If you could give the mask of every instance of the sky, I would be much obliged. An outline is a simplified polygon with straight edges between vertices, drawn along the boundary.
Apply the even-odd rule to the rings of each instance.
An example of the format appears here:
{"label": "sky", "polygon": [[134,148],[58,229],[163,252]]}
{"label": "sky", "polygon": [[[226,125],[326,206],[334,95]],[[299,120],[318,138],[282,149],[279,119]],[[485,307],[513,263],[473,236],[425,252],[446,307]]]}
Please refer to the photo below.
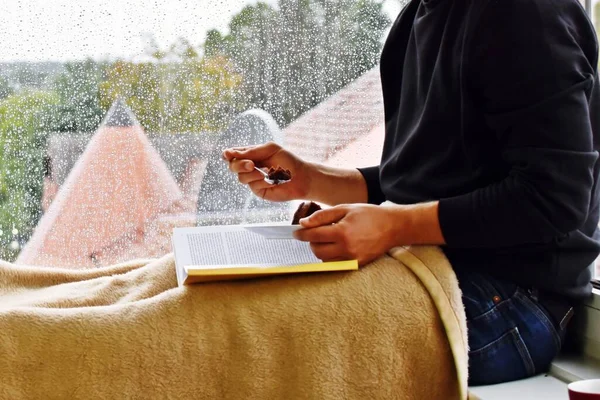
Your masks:
{"label": "sky", "polygon": [[[257,2],[252,0],[0,0],[0,61],[60,61],[82,59],[89,57],[99,60],[121,58],[129,59],[143,53],[152,35],[164,50],[179,37],[184,37],[197,47],[202,43],[208,30],[214,28],[225,31],[232,15],[236,14],[247,4]],[[390,0],[385,3],[387,13],[396,16],[400,9],[398,2]],[[269,3],[276,4],[276,0],[265,0]]]}
{"label": "sky", "polygon": [[212,28],[225,29],[232,15],[238,12],[246,4],[252,2],[247,0],[0,0],[2,4],[0,14],[0,60],[34,60],[39,61],[91,58],[100,59],[110,57],[128,57],[142,53],[148,41],[148,33],[153,33],[160,45],[166,48],[181,36],[187,38],[192,44],[197,45],[203,42],[207,30]]}

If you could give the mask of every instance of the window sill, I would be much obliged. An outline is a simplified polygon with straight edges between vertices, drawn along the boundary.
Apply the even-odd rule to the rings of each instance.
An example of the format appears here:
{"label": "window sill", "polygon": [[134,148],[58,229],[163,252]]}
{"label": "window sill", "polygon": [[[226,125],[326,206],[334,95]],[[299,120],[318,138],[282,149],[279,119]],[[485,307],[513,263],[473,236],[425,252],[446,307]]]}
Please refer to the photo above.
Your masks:
{"label": "window sill", "polygon": [[584,355],[562,354],[552,364],[549,375],[567,383],[584,379],[594,379],[600,377],[600,360]]}
{"label": "window sill", "polygon": [[579,353],[563,353],[553,362],[548,374],[538,375],[529,379],[501,384],[469,388],[469,400],[493,400],[508,399],[515,400],[537,398],[542,398],[546,400],[568,400],[567,384],[571,382],[583,379],[597,378],[600,374],[600,290],[594,289],[594,296],[582,307],[574,326],[573,333],[580,345]]}
{"label": "window sill", "polygon": [[581,309],[576,312],[569,334],[574,336],[574,341],[576,344],[576,354],[580,354],[600,360],[600,290],[594,289],[593,296]]}
{"label": "window sill", "polygon": [[509,399],[513,400],[528,399],[561,400],[568,399],[567,383],[564,382],[552,376],[542,375],[538,375],[531,378],[502,384],[476,387],[469,389],[469,400],[504,400]]}
{"label": "window sill", "polygon": [[586,302],[586,306],[588,306],[600,311],[600,288],[594,288],[593,291],[593,296],[590,300]]}

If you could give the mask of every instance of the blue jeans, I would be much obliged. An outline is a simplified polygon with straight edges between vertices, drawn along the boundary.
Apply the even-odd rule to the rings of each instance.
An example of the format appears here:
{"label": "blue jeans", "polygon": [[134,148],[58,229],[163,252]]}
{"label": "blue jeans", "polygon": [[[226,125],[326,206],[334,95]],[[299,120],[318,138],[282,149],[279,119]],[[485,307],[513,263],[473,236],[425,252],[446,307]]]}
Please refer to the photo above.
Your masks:
{"label": "blue jeans", "polygon": [[546,311],[529,292],[513,283],[497,279],[487,275],[471,271],[457,269],[456,273],[462,293],[467,320],[469,351],[469,386],[500,383],[525,378],[548,370],[551,362],[561,348],[564,329],[557,325]]}

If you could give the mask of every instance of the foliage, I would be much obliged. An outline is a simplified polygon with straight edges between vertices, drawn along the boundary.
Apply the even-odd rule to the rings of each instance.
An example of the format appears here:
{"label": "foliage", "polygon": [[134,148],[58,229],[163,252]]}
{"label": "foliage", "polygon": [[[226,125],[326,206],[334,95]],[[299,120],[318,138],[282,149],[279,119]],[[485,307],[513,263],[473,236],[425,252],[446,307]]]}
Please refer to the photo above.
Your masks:
{"label": "foliage", "polygon": [[165,113],[164,102],[161,98],[163,86],[160,80],[160,67],[154,63],[148,63],[138,64],[130,62],[118,61],[107,68],[107,79],[100,84],[100,103],[103,109],[108,109],[118,96],[124,98],[144,127],[153,131],[160,131],[162,117]]}
{"label": "foliage", "polygon": [[375,65],[378,59],[384,30],[389,22],[382,11],[382,4],[374,0],[280,0],[277,8],[261,2],[247,6],[231,20],[227,35],[215,30],[209,31],[201,53],[182,37],[166,49],[161,49],[152,36],[148,38],[143,60],[102,63],[91,60],[66,63],[15,64],[8,75],[10,82],[0,79],[0,259],[13,260],[17,253],[9,244],[16,238],[22,242],[27,240],[40,216],[40,203],[43,180],[43,160],[48,132],[91,132],[96,129],[106,111],[117,97],[123,97],[147,131],[154,133],[213,132],[222,130],[234,114],[249,108],[261,108],[272,114],[281,125],[285,125]]}
{"label": "foliage", "polygon": [[11,76],[10,78],[15,87],[28,89],[32,90],[37,89],[42,89],[46,87],[48,82],[48,78],[52,75],[52,71],[53,63],[35,63],[21,62],[16,64],[19,65],[11,71]]}
{"label": "foliage", "polygon": [[48,129],[57,132],[92,132],[97,128],[103,116],[98,90],[102,77],[102,65],[90,60],[79,62],[73,62],[65,64],[65,71],[54,81],[54,89],[58,97],[58,104],[50,113],[52,120],[49,124]]}
{"label": "foliage", "polygon": [[5,98],[12,94],[13,90],[6,78],[0,76],[0,100]]}
{"label": "foliage", "polygon": [[208,33],[204,48],[207,55],[223,54],[230,58],[244,79],[241,94],[243,108],[258,107],[270,112],[280,124],[285,125],[374,66],[378,60],[383,32],[389,21],[382,11],[382,4],[372,0],[279,0],[278,10],[265,3],[247,6],[233,18],[229,26],[231,32],[226,36],[215,30]]}
{"label": "foliage", "polygon": [[[45,92],[35,91],[28,91],[10,96],[0,101],[0,231],[0,259],[13,260],[17,253],[15,249],[11,249],[10,244],[14,239],[27,240],[40,215],[40,203],[43,181],[43,156],[45,152],[47,130],[44,124],[44,115],[59,102],[56,95]],[[17,229],[17,236],[12,233],[13,229]]]}
{"label": "foliage", "polygon": [[168,52],[152,52],[156,58],[154,62],[138,63],[119,61],[108,67],[105,81],[100,84],[100,105],[106,110],[117,97],[123,97],[146,129],[151,132],[162,133],[217,131],[224,128],[230,116],[237,108],[234,103],[241,78],[234,71],[229,61],[224,57],[220,56],[201,58],[193,47],[183,39],[179,39]]}

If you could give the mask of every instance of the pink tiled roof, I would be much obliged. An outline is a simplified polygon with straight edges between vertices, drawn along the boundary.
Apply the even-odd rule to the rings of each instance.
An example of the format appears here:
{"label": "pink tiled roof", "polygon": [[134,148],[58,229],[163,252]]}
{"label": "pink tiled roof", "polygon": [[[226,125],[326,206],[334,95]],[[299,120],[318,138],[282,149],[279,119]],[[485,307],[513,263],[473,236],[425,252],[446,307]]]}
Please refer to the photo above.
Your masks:
{"label": "pink tiled roof", "polygon": [[285,147],[301,157],[308,160],[322,162],[351,142],[371,131],[375,125],[383,121],[383,102],[379,70],[378,65],[315,107],[304,114],[284,129]]}
{"label": "pink tiled roof", "polygon": [[16,260],[19,264],[51,265],[68,267],[97,265],[96,259],[99,253],[129,233],[134,232],[143,235],[145,225],[162,213],[171,212],[184,202],[183,194],[164,163],[145,135],[141,127],[123,104],[115,104],[107,116],[106,121],[95,134],[36,228],[32,237]]}
{"label": "pink tiled roof", "polygon": [[325,164],[330,166],[342,168],[350,168],[365,167],[379,165],[381,158],[385,133],[385,126],[382,121],[374,127],[371,131],[353,141],[326,160]]}

